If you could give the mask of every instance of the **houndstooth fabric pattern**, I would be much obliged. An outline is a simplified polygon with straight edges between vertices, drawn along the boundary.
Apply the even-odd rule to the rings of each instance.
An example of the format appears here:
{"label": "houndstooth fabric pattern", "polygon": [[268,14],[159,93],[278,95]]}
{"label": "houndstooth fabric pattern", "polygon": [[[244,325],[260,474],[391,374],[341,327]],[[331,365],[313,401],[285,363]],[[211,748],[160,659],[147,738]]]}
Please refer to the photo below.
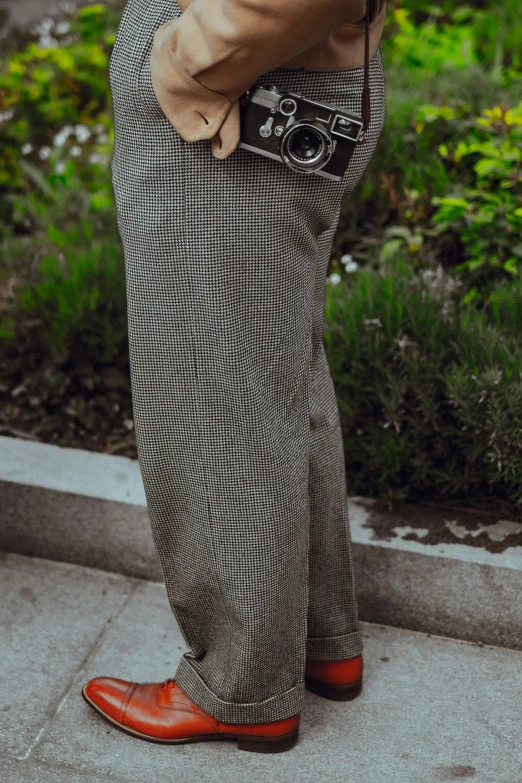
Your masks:
{"label": "houndstooth fabric pattern", "polygon": [[[385,84],[380,50],[370,61],[371,117],[367,143],[357,147],[342,181],[290,171],[283,163],[238,147],[225,161],[212,157],[209,140],[185,143],[163,114],[151,86],[149,56],[156,27],[182,13],[174,0],[129,0],[123,14],[110,63],[110,81],[114,107],[115,145],[111,164],[119,230],[125,255],[131,381],[137,448],[153,536],[170,604],[188,648],[175,672],[176,681],[192,701],[219,720],[230,723],[255,723],[279,720],[299,713],[303,707],[305,661],[346,659],[362,653],[353,576],[342,439],[337,402],[322,339],[327,268],[342,201],[358,184],[374,151],[385,119]],[[263,75],[268,83],[360,112],[364,67],[332,73],[280,68]]]}

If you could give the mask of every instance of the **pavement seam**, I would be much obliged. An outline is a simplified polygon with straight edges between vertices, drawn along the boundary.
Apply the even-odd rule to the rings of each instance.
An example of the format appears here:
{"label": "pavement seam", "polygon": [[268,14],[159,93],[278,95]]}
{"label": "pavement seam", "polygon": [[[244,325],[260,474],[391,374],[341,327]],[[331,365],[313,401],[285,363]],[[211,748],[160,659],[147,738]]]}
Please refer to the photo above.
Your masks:
{"label": "pavement seam", "polygon": [[[85,776],[86,780],[92,781],[92,770],[81,769],[76,765],[71,765],[61,762],[56,763],[38,759],[23,760],[17,757],[7,756],[0,752],[0,757],[11,761],[15,761],[25,767],[32,768],[36,771],[40,768],[52,772],[56,771],[73,772]],[[97,775],[97,779],[105,781],[109,783],[126,783],[128,782],[109,773],[102,773],[102,778]]]}
{"label": "pavement seam", "polygon": [[48,716],[36,737],[23,755],[13,757],[19,761],[26,761],[45,735],[49,727],[57,715],[59,714],[69,695],[79,674],[85,669],[89,661],[94,654],[100,647],[104,640],[109,627],[121,614],[134,594],[139,588],[143,580],[127,577],[130,589],[128,594],[121,603],[115,613],[108,617],[97,636],[78,667],[73,673],[59,702],[55,710]]}

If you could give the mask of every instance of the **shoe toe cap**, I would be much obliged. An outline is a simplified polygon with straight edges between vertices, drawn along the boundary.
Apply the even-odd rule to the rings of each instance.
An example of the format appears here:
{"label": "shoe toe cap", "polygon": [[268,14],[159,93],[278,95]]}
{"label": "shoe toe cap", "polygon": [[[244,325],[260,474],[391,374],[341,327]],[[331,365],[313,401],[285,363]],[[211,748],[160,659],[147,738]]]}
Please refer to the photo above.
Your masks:
{"label": "shoe toe cap", "polygon": [[87,699],[106,715],[119,722],[121,719],[121,710],[128,689],[133,683],[120,679],[108,677],[95,677],[87,682],[83,688],[83,692]]}

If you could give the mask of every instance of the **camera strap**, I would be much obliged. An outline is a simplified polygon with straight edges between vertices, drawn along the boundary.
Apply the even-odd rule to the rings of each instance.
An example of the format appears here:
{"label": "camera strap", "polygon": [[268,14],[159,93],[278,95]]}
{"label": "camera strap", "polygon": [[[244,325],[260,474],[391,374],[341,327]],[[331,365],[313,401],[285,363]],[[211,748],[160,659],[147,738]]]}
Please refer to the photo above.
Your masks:
{"label": "camera strap", "polygon": [[[371,116],[370,111],[370,98],[369,75],[369,33],[370,11],[370,0],[366,0],[365,29],[365,46],[364,69],[364,83],[361,104],[361,115],[363,119],[363,130],[366,131],[370,123]],[[366,143],[366,135],[363,139],[360,143]]]}

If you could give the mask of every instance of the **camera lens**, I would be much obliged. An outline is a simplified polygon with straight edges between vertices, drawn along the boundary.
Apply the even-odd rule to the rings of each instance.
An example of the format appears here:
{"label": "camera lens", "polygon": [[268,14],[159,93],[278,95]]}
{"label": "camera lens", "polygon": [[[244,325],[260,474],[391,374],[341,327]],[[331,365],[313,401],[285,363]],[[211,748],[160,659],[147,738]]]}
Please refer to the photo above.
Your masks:
{"label": "camera lens", "polygon": [[309,127],[297,130],[290,139],[289,144],[289,150],[294,158],[305,161],[308,161],[318,156],[324,146],[323,141],[319,134]]}
{"label": "camera lens", "polygon": [[287,126],[282,135],[280,143],[280,151],[281,157],[287,166],[291,169],[305,173],[317,172],[327,164],[331,157],[335,147],[327,128],[308,120],[299,120]]}

